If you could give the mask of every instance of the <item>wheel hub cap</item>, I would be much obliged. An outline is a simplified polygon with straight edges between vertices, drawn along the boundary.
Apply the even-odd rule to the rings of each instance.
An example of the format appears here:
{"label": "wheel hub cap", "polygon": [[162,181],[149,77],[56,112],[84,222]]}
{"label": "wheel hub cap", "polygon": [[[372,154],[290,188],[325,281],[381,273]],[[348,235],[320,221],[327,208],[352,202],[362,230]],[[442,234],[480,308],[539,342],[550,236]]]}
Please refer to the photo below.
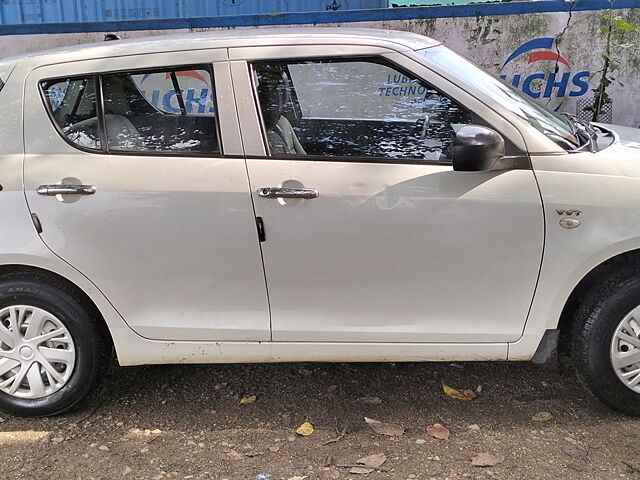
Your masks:
{"label": "wheel hub cap", "polygon": [[19,305],[0,308],[0,391],[16,397],[33,399],[48,396],[62,388],[68,381],[72,374],[76,357],[75,347],[70,333],[64,324],[53,314],[37,307]]}
{"label": "wheel hub cap", "polygon": [[626,315],[617,327],[614,333],[611,346],[611,359],[612,365],[619,379],[629,388],[640,394],[640,305]]}
{"label": "wheel hub cap", "polygon": [[30,360],[33,356],[33,352],[32,348],[26,345],[20,348],[19,352],[22,359],[26,360]]}

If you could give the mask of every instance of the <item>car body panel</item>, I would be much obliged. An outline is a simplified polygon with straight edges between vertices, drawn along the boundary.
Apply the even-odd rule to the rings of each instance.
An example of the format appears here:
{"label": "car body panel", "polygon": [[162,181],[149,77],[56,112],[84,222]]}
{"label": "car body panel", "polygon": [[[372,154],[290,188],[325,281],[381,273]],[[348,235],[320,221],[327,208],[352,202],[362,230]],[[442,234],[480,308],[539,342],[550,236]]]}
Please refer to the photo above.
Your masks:
{"label": "car body panel", "polygon": [[[234,85],[238,98],[240,123],[248,157],[247,165],[257,215],[264,219],[267,240],[262,246],[270,299],[273,341],[364,342],[515,342],[521,335],[533,295],[542,256],[544,229],[541,202],[533,171],[524,169],[500,172],[454,172],[450,165],[417,165],[410,161],[381,163],[320,160],[252,158],[251,154],[266,154],[259,123],[246,62],[231,60]],[[505,131],[508,138],[521,143],[520,133],[474,98],[400,53],[378,51],[349,45],[334,56],[365,57],[383,53],[395,64],[436,82],[439,89]],[[230,59],[308,58],[312,53],[324,55],[323,50],[283,46],[274,51],[267,47],[230,49]],[[295,184],[320,191],[318,199],[283,201],[258,197],[257,188]],[[483,281],[487,271],[495,273],[495,281]]]}
{"label": "car body panel", "polygon": [[[542,254],[544,229],[540,199],[533,173],[529,169],[500,172],[454,172],[450,166],[375,164],[340,162],[321,162],[248,159],[248,168],[253,188],[256,213],[264,219],[267,240],[262,246],[270,297],[272,332],[274,341],[449,342],[508,342],[520,338],[533,295]],[[288,185],[293,182],[320,191],[318,199],[281,201],[262,198],[255,193],[259,187]]]}
{"label": "car body panel", "polygon": [[[147,338],[177,340],[270,340],[268,304],[255,222],[244,161],[237,158],[213,157],[106,154],[83,152],[66,143],[53,126],[37,93],[37,81],[77,73],[163,66],[175,64],[177,59],[163,55],[147,55],[144,60],[129,58],[107,63],[97,61],[75,62],[71,65],[50,65],[35,70],[27,77],[26,88],[31,94],[25,99],[26,151],[24,173],[25,192],[31,211],[38,215],[43,228],[42,239],[54,253],[83,273],[95,283],[136,332]],[[236,115],[224,76],[228,71],[226,49],[188,52],[180,56],[178,65],[222,61],[219,69],[222,96],[217,98],[220,109],[220,120],[227,130],[225,139],[237,148],[238,138]],[[87,197],[67,196],[48,197],[37,194],[38,185],[64,183],[65,178],[97,186],[97,193]]]}
{"label": "car body panel", "polygon": [[[524,334],[521,340],[509,346],[509,358],[515,360],[529,359],[531,350],[540,343],[540,330],[557,328],[559,319],[567,300],[578,283],[594,268],[614,256],[637,249],[640,243],[640,168],[629,166],[633,152],[628,146],[615,145],[594,154],[588,152],[559,156],[532,156],[532,162],[543,199],[546,224],[545,252],[538,287]],[[580,221],[580,227],[569,230],[561,227],[559,221],[564,218],[573,218]],[[568,214],[567,211],[580,212]]]}
{"label": "car body panel", "polygon": [[188,364],[211,363],[266,363],[289,362],[410,362],[433,361],[503,361],[507,359],[507,343],[495,343],[460,344],[452,343],[412,343],[310,342],[206,342],[195,344],[191,342],[166,342],[137,340],[132,342],[118,354],[119,364],[125,365],[162,364],[171,363]]}
{"label": "car body panel", "polygon": [[[578,282],[602,261],[640,247],[638,180],[637,131],[618,128],[618,142],[599,153],[567,154],[515,114],[505,110],[488,95],[473,88],[473,78],[462,78],[414,51],[438,46],[436,41],[404,32],[383,32],[366,29],[289,28],[230,31],[128,40],[64,48],[9,59],[1,63],[14,71],[0,95],[5,108],[0,126],[0,210],[4,222],[11,225],[12,234],[0,237],[0,266],[25,265],[56,273],[78,286],[96,304],[109,328],[121,364],[292,361],[390,361],[527,360],[532,357],[546,329],[556,328],[563,307]],[[260,58],[261,51],[284,57],[283,46],[297,48],[301,55],[315,50],[318,56],[338,53],[349,55],[355,50],[375,52],[412,71],[475,111],[484,109],[485,119],[514,144],[532,152],[533,170],[478,174],[492,180],[469,190],[469,198],[499,207],[491,220],[496,232],[484,231],[485,239],[514,234],[509,228],[523,228],[535,238],[534,258],[539,262],[541,212],[546,224],[545,250],[539,280],[535,272],[525,288],[534,299],[525,325],[525,302],[519,302],[514,325],[500,317],[498,326],[473,332],[482,336],[482,342],[467,337],[441,323],[415,337],[386,325],[387,342],[374,330],[354,341],[355,334],[341,342],[317,340],[334,337],[316,335],[315,341],[229,341],[229,329],[220,328],[222,317],[203,331],[197,328],[181,333],[173,327],[176,315],[166,315],[159,321],[147,312],[138,323],[122,312],[114,297],[143,295],[150,299],[147,284],[134,291],[114,293],[123,278],[132,279],[140,272],[122,270],[93,278],[84,264],[79,270],[63,259],[69,252],[63,232],[54,232],[64,217],[44,215],[43,225],[58,257],[38,237],[22,190],[24,185],[32,212],[41,213],[45,201],[58,202],[32,193],[40,182],[58,182],[60,174],[85,178],[96,173],[108,178],[108,162],[119,161],[133,162],[136,176],[112,180],[127,196],[145,192],[144,177],[155,181],[155,191],[146,190],[152,211],[160,205],[152,194],[159,192],[178,194],[176,178],[207,192],[217,180],[214,164],[230,173],[247,194],[240,208],[250,219],[235,225],[247,238],[245,245],[224,245],[249,252],[251,267],[234,281],[248,281],[255,301],[229,321],[256,327],[250,340],[269,340],[269,318],[264,276],[255,274],[255,259],[260,257],[249,192],[261,185],[249,184],[243,154],[257,181],[281,181],[292,178],[324,182],[320,193],[332,201],[346,191],[352,196],[343,198],[342,213],[348,206],[369,203],[369,212],[387,216],[401,205],[413,207],[417,204],[410,190],[386,195],[395,184],[428,182],[435,176],[470,175],[433,166],[377,165],[368,173],[362,164],[319,162],[318,174],[310,170],[314,162],[265,160],[265,151],[245,60]],[[74,71],[82,60],[88,72],[147,66],[154,59],[164,66],[198,57],[215,47],[231,51],[232,62],[210,57],[222,82],[216,83],[225,153],[234,156],[202,162],[188,159],[184,167],[202,172],[201,177],[184,171],[165,158],[147,157],[157,160],[155,172],[140,158],[113,156],[96,170],[85,162],[101,155],[85,154],[64,143],[49,121],[34,86],[39,68],[49,65],[62,75]],[[185,313],[171,306],[163,265],[153,265],[148,273],[161,301],[156,307],[160,315]],[[93,236],[108,222],[111,209],[104,200],[99,218],[93,218],[84,198],[75,203],[56,206],[72,207],[94,222]],[[478,278],[478,271],[510,276],[514,269],[495,251],[493,265],[486,261],[473,277],[488,284],[490,277]],[[571,230],[559,227],[557,210],[580,210],[581,227]],[[332,258],[310,259],[311,270],[291,272],[302,290],[305,281]],[[296,333],[295,326],[324,320],[299,310],[289,317],[289,332]],[[529,212],[521,218],[505,201],[508,194],[525,201]],[[302,214],[300,227],[303,235],[324,234]],[[186,222],[195,227],[199,199],[181,204],[191,213]],[[165,340],[150,340],[133,331],[124,319],[148,337],[150,321]],[[164,220],[156,213],[157,223],[131,224],[145,236]],[[272,246],[282,250],[288,240],[283,217],[273,224],[285,243]],[[541,191],[543,208],[534,215],[532,184]],[[199,292],[213,291],[215,279],[200,276]],[[467,299],[482,293],[486,304],[488,286],[469,292],[472,279],[467,279]],[[468,220],[450,229],[460,236],[473,231]],[[460,295],[447,292],[449,302],[466,314]],[[482,187],[492,182],[498,187],[503,204]],[[23,180],[23,129],[29,135]],[[350,183],[348,178],[365,178],[374,177],[370,185]],[[121,246],[130,240],[121,233],[110,239]],[[455,264],[461,257],[445,251],[445,260]],[[234,291],[221,302],[245,300]],[[135,300],[125,300],[125,311],[135,310]],[[329,184],[329,176],[345,173],[336,184]],[[196,239],[197,250],[209,246],[204,239]],[[331,226],[327,209],[320,225]],[[175,270],[180,262],[167,258],[169,267]],[[184,293],[180,301],[193,300],[192,293]],[[173,201],[166,208],[183,211]],[[80,263],[94,260],[85,252]],[[415,330],[415,322],[406,321],[397,326],[410,325]],[[22,118],[23,101],[30,109]],[[416,268],[409,278],[419,281]],[[156,239],[146,237],[145,243],[156,244]],[[114,202],[122,201],[122,195],[113,195]],[[60,173],[61,165],[74,171]],[[273,257],[287,258],[283,250]],[[347,307],[357,303],[345,297]],[[277,259],[270,268],[281,268]],[[417,313],[415,298],[410,310]],[[196,253],[190,263],[196,269]],[[230,265],[237,257],[224,259]],[[140,260],[127,251],[128,258]],[[487,306],[478,300],[478,309]]]}

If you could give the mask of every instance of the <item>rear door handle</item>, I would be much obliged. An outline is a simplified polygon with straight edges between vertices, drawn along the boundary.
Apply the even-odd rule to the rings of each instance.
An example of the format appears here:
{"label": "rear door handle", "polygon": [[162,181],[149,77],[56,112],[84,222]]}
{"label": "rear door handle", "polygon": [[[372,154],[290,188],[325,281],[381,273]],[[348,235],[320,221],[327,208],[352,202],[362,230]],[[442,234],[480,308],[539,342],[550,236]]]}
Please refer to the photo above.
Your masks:
{"label": "rear door handle", "polygon": [[92,185],[62,185],[54,184],[52,185],[40,185],[37,190],[38,194],[47,196],[64,195],[91,195],[96,193],[96,187]]}
{"label": "rear door handle", "polygon": [[297,188],[273,187],[260,187],[257,192],[260,197],[265,198],[294,198],[313,199],[318,197],[319,193],[317,189]]}

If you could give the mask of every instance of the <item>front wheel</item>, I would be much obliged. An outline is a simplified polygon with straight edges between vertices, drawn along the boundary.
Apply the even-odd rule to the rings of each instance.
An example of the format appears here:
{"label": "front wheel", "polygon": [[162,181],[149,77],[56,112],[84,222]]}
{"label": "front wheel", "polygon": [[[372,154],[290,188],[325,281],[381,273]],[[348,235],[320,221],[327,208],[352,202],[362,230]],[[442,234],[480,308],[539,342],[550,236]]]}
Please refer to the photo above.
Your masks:
{"label": "front wheel", "polygon": [[600,400],[615,410],[629,415],[640,416],[640,276],[636,268],[629,267],[621,270],[593,289],[582,306],[576,313],[573,335],[573,355],[578,376]]}
{"label": "front wheel", "polygon": [[36,275],[14,274],[0,278],[0,409],[19,416],[44,416],[60,414],[76,406],[94,387],[103,375],[109,364],[111,345],[103,323],[88,303],[64,283],[56,279]]}

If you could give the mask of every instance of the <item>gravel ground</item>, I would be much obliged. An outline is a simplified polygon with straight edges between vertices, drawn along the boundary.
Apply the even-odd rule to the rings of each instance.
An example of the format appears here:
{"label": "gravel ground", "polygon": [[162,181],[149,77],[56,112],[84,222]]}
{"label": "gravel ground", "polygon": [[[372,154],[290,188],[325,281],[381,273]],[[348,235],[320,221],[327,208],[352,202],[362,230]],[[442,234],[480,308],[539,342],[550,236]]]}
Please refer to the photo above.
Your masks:
{"label": "gravel ground", "polygon": [[[389,364],[292,364],[114,367],[99,391],[74,413],[52,419],[21,419],[3,415],[0,424],[0,447],[4,457],[0,477],[8,479],[192,479],[232,480],[347,479],[599,479],[640,478],[640,421],[613,413],[590,396],[568,371],[548,372],[526,363]],[[378,469],[366,474],[353,474],[346,465],[355,465],[359,458],[382,453],[387,459]],[[404,435],[390,438],[373,432],[363,417],[404,426]],[[483,387],[478,397],[470,401],[451,399],[443,393],[442,382],[459,389]],[[472,466],[472,457],[485,452],[505,461],[492,467]],[[450,429],[450,438],[441,441],[431,437],[424,429],[437,422]],[[296,434],[296,428],[308,420],[316,429],[309,437]],[[362,403],[361,397],[380,397],[379,405]],[[241,404],[239,399],[255,395],[254,403]]]}

